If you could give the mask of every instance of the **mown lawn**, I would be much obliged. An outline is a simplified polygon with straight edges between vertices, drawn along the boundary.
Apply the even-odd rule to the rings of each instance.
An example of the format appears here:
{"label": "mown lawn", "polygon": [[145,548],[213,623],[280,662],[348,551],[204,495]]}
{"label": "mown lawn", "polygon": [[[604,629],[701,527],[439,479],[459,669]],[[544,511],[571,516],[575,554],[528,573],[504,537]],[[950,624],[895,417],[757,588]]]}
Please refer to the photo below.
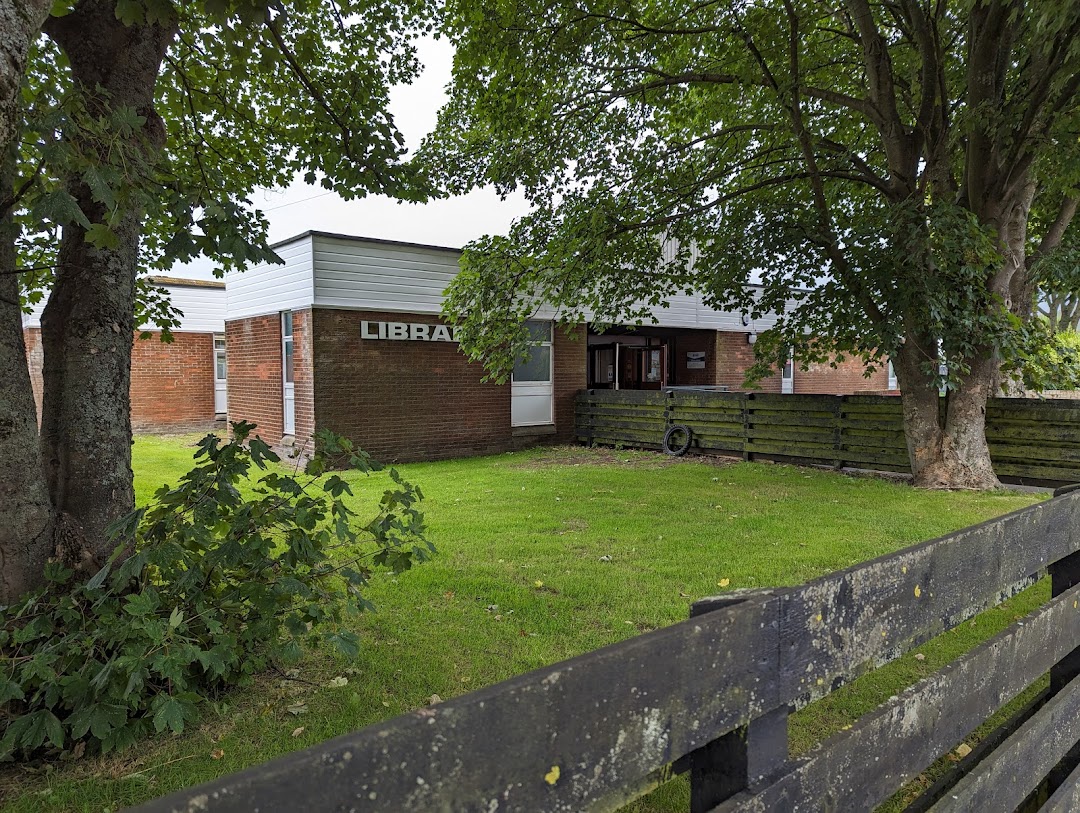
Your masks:
{"label": "mown lawn", "polygon": [[[691,601],[726,589],[793,584],[1024,506],[1040,497],[1012,492],[984,494],[920,492],[896,483],[785,466],[692,459],[674,460],[650,453],[560,448],[466,460],[400,466],[399,471],[422,488],[437,559],[398,577],[378,576],[369,593],[379,612],[362,615],[357,624],[364,646],[358,663],[348,665],[326,652],[312,652],[295,676],[265,675],[253,687],[225,695],[190,733],[156,739],[120,756],[90,757],[36,769],[8,767],[0,777],[10,811],[108,811],[227,773],[428,703],[434,694],[444,699],[687,617]],[[907,659],[800,713],[792,726],[793,748],[802,750],[1036,604],[1046,589],[1039,587],[922,649],[926,661]],[[179,438],[140,437],[135,446],[136,492],[141,502],[189,468],[194,436]],[[685,781],[677,780],[632,807],[638,811],[685,811],[688,797]],[[369,515],[388,478],[350,475],[361,517]],[[328,686],[337,676],[349,679],[346,686]]]}

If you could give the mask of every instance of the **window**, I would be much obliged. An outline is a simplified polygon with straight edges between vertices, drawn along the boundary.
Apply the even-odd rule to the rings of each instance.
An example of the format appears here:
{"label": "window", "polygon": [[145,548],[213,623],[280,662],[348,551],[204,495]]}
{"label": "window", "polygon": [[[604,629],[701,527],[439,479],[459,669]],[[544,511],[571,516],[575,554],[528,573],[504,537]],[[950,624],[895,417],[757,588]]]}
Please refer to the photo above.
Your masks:
{"label": "window", "polygon": [[281,315],[282,354],[283,398],[283,434],[288,435],[293,435],[295,431],[295,405],[294,360],[293,315],[290,311],[283,311]]}
{"label": "window", "polygon": [[534,383],[544,383],[552,381],[552,356],[551,323],[531,321],[526,323],[531,346],[528,357],[519,357],[516,362],[513,373],[513,381],[519,383],[529,382]]}
{"label": "window", "polygon": [[653,349],[646,349],[645,371],[645,381],[648,383],[662,383],[663,378],[664,358],[664,352],[665,348]]}
{"label": "window", "polygon": [[530,345],[528,356],[517,359],[513,371],[511,389],[511,424],[515,427],[547,425],[553,423],[553,364],[552,323],[545,321],[530,321],[525,324],[529,335]]}
{"label": "window", "polygon": [[213,339],[214,357],[214,394],[215,414],[224,415],[227,411],[227,369],[226,338],[222,335],[215,335]]}
{"label": "window", "polygon": [[293,315],[291,311],[282,312],[283,368],[284,382],[289,383],[294,383],[294,352],[293,329]]}
{"label": "window", "polygon": [[781,373],[781,392],[784,394],[790,394],[794,392],[794,369],[793,348],[786,348],[786,360],[784,361]]}
{"label": "window", "polygon": [[214,337],[215,363],[215,380],[222,381],[226,380],[227,376],[226,345],[224,337]]}
{"label": "window", "polygon": [[887,367],[887,375],[888,379],[887,384],[887,389],[892,390],[898,389],[898,383],[894,367],[892,360],[889,360]]}

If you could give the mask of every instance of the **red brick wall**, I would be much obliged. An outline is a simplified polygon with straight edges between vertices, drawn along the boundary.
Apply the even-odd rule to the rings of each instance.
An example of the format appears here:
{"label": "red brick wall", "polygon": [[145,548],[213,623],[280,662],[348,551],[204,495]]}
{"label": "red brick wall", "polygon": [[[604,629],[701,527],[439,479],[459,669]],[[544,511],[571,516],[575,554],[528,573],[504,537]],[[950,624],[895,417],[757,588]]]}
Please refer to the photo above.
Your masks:
{"label": "red brick wall", "polygon": [[[781,393],[781,377],[779,372],[763,379],[750,389],[744,386],[745,372],[755,363],[754,346],[748,343],[746,333],[716,332],[715,341],[717,364],[715,384],[726,385],[733,391],[749,391]],[[796,393],[799,385],[796,380]]]}
{"label": "red brick wall", "polygon": [[43,348],[41,342],[41,328],[24,328],[24,341],[38,420],[40,424],[43,393]]}
{"label": "red brick wall", "polygon": [[868,378],[864,374],[867,368],[859,358],[847,358],[835,368],[826,363],[809,365],[809,370],[802,370],[800,364],[796,361],[794,376],[794,389],[795,393],[816,394],[833,394],[880,393],[888,391],[888,376],[887,369],[884,365]]}
{"label": "red brick wall", "polygon": [[230,422],[243,421],[258,424],[256,434],[272,445],[279,443],[282,436],[283,409],[281,327],[279,313],[226,322],[226,337],[228,396],[228,417]]}
{"label": "red brick wall", "polygon": [[[888,380],[887,369],[883,367],[867,378],[864,374],[866,367],[859,359],[847,358],[834,369],[827,363],[810,365],[807,371],[802,370],[797,359],[795,363],[793,389],[795,394],[834,394],[879,393],[887,391]],[[729,386],[733,392],[746,389],[742,385],[744,373],[754,362],[754,347],[748,344],[745,333],[716,332],[716,344],[717,368],[715,383]],[[779,393],[782,389],[781,375],[777,373],[759,382],[754,391]]]}
{"label": "red brick wall", "polygon": [[534,435],[535,429],[516,438],[511,427],[511,386],[481,382],[485,372],[480,364],[469,362],[454,343],[361,339],[361,320],[437,324],[442,320],[430,315],[316,309],[313,313],[314,400],[316,425],[349,437],[378,460],[392,462],[439,459],[501,452],[531,442],[570,442],[573,435],[573,395],[585,385],[586,348],[583,338],[574,341],[558,333],[554,343],[555,376],[554,386],[556,433]]}
{"label": "red brick wall", "polygon": [[577,392],[586,387],[587,371],[587,348],[585,327],[581,326],[570,334],[555,327],[553,348],[554,360],[554,410],[556,433],[545,440],[560,443],[570,443],[574,441],[575,402]]}
{"label": "red brick wall", "polygon": [[214,399],[214,364],[213,333],[173,333],[173,342],[167,344],[160,341],[160,334],[154,331],[145,339],[136,338],[132,348],[131,392],[132,424],[134,431],[174,431],[209,428],[215,420]]}
{"label": "red brick wall", "polygon": [[[131,392],[132,425],[135,432],[164,432],[208,429],[215,423],[213,334],[175,332],[173,343],[161,343],[159,332],[153,332],[145,339],[135,338],[132,349]],[[43,357],[40,328],[27,328],[24,333],[35,400],[39,416],[42,398],[42,371]]]}
{"label": "red brick wall", "polygon": [[315,431],[313,340],[313,317],[310,309],[293,312],[294,357],[294,400],[295,438],[297,445],[307,444]]}
{"label": "red brick wall", "polygon": [[[674,386],[703,386],[717,384],[717,351],[716,332],[709,330],[688,330],[669,340],[672,347],[671,364],[669,379]],[[687,352],[705,352],[705,369],[687,369]]]}

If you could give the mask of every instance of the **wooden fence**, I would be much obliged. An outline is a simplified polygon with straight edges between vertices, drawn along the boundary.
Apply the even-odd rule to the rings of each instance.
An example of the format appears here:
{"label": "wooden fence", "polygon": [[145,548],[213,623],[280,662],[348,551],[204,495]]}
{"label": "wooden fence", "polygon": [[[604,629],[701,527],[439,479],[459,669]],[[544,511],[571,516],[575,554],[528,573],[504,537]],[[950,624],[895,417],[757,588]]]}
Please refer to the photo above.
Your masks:
{"label": "wooden fence", "polygon": [[[666,428],[677,423],[691,428],[694,448],[715,453],[740,455],[745,459],[763,458],[892,471],[910,472],[899,397],[848,395],[850,396],[673,391],[582,390],[576,402],[576,436],[582,443],[660,448]],[[1080,401],[991,398],[987,413],[987,437],[997,475],[1006,481],[1057,484],[1080,482]]]}
{"label": "wooden fence", "polygon": [[[954,774],[930,788],[910,809],[939,811],[1012,810],[1040,786],[1048,811],[1075,811],[1080,805],[1080,773],[1065,759],[1080,737],[1080,492],[1073,487],[1054,499],[794,588],[738,592],[696,603],[691,619],[394,719],[142,806],[142,813],[252,811],[612,811],[677,772],[691,772],[692,812],[871,810],[967,736],[995,711],[1049,671],[1051,688],[986,742],[999,743],[993,751],[977,747]],[[992,606],[1050,568],[1053,598],[1027,617],[901,693],[798,759],[788,755],[787,718],[792,706],[817,697]]]}

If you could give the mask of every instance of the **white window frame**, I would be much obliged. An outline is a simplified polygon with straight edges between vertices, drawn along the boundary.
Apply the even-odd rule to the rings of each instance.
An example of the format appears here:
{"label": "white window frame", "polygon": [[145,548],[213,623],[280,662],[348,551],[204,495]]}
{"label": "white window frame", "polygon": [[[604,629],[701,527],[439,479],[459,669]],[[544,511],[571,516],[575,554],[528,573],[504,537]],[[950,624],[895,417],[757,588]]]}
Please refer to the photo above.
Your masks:
{"label": "white window frame", "polygon": [[891,359],[887,363],[887,390],[898,390],[898,380],[895,371],[894,365]]}
{"label": "white window frame", "polygon": [[793,349],[789,349],[787,361],[781,365],[781,394],[794,394],[794,385],[795,369]]}
{"label": "white window frame", "polygon": [[[554,324],[549,320],[530,320],[528,322],[547,325],[547,340],[533,343],[536,348],[549,348],[548,357],[548,380],[541,382],[533,381],[518,382],[511,373],[511,427],[554,425]],[[535,410],[546,401],[546,413],[539,416]]]}
{"label": "white window frame", "polygon": [[215,334],[213,339],[214,345],[214,378],[215,382],[223,382],[227,380],[227,371],[225,375],[219,375],[219,361],[223,362],[227,364],[227,353],[225,336],[220,334]]}
{"label": "white window frame", "polygon": [[[281,348],[282,370],[283,400],[283,435],[288,436],[295,435],[295,371],[296,361],[294,333],[294,314],[291,310],[281,311]],[[291,345],[292,350],[293,368],[293,382],[287,381],[287,348]],[[289,326],[289,332],[286,334],[286,322]]]}
{"label": "white window frame", "polygon": [[[227,348],[225,334],[214,334],[213,339],[214,396],[215,400],[215,413],[222,414],[227,411]],[[224,366],[225,375],[219,376],[219,360]],[[218,409],[219,403],[218,394],[220,390],[222,405],[226,409]]]}

